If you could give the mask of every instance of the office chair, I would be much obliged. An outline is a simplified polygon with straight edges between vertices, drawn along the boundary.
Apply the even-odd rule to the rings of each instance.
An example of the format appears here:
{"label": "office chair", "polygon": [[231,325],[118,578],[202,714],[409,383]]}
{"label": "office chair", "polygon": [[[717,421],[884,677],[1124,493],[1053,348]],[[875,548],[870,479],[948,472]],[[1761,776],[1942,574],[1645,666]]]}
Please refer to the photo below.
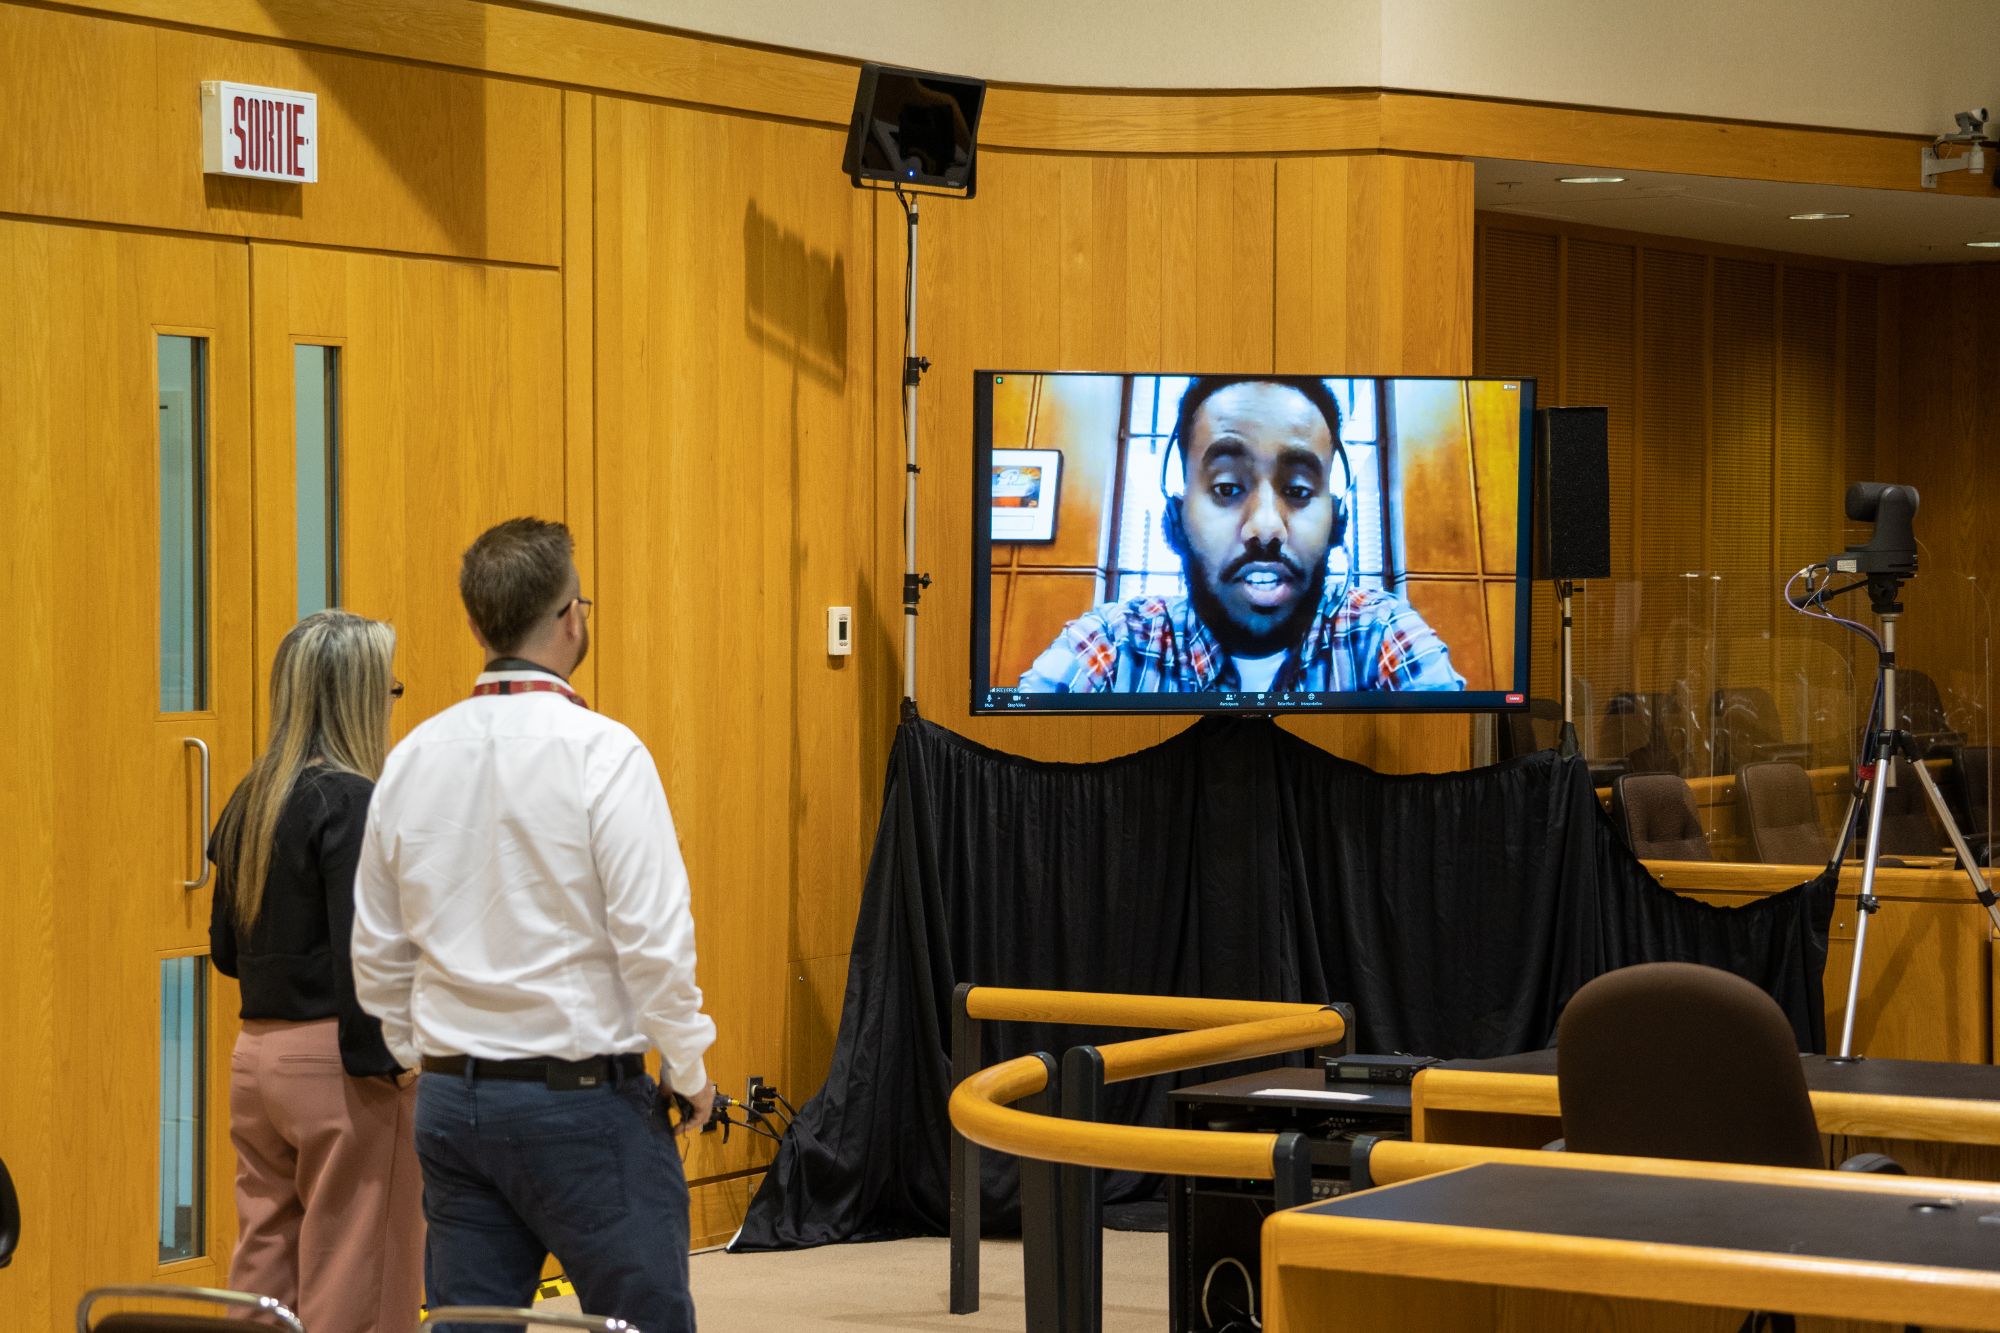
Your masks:
{"label": "office chair", "polygon": [[1926,756],[1942,755],[1965,739],[1963,735],[1953,731],[1938,686],[1928,673],[1912,669],[1899,669],[1897,673],[1897,709],[1902,729],[1912,734]]}
{"label": "office chair", "polygon": [[1670,773],[1629,773],[1619,776],[1612,785],[1611,817],[1637,858],[1686,861],[1712,861],[1714,856],[1698,817],[1694,796],[1686,780]]}
{"label": "office chair", "polygon": [[[1665,961],[1628,967],[1599,976],[1578,989],[1559,1018],[1557,1045],[1558,1086],[1564,1141],[1568,1151],[1824,1170],[1826,1162],[1792,1027],[1775,1001],[1751,982],[1717,968]],[[1737,1333],[1795,1333],[1795,1320],[1788,1314],[1752,1310]],[[1863,1153],[1841,1162],[1839,1170],[1902,1174],[1904,1168],[1882,1154]]]}
{"label": "office chair", "polygon": [[1527,711],[1507,714],[1502,718],[1500,732],[1500,757],[1505,759],[1559,746],[1562,717],[1560,701],[1536,697],[1529,699]]}
{"label": "office chair", "polygon": [[1954,780],[1950,790],[1957,799],[1962,832],[1981,865],[1992,865],[1996,832],[1992,815],[1992,782],[1997,748],[1986,746],[1958,746],[1953,749],[1951,775]]}
{"label": "office chair", "polygon": [[[306,1333],[296,1314],[272,1297],[217,1289],[167,1285],[106,1286],[86,1292],[77,1307],[76,1333],[239,1333],[268,1324],[246,1324],[245,1317],[262,1318],[292,1333]],[[89,1316],[93,1306],[103,1299],[139,1299],[211,1304],[233,1313],[198,1314],[114,1313],[92,1323]]]}
{"label": "office chair", "polygon": [[1830,858],[1830,841],[1819,821],[1817,802],[1808,773],[1799,764],[1782,761],[1770,761],[1746,765],[1736,770],[1736,793],[1742,824],[1758,861],[1768,864],[1821,865]]}
{"label": "office chair", "polygon": [[[1665,961],[1627,967],[1597,977],[1578,990],[1558,1020],[1557,1073],[1564,1141],[1569,1151],[1824,1170],[1826,1161],[1792,1026],[1774,1000],[1754,984],[1719,968]],[[1900,1166],[1872,1152],[1849,1158],[1839,1169],[1901,1173]]]}
{"label": "office chair", "polygon": [[1687,708],[1675,692],[1657,692],[1627,692],[1613,696],[1600,720],[1596,751],[1601,757],[1621,759],[1627,771],[1685,773],[1689,744],[1694,728]]}
{"label": "office chair", "polygon": [[[1880,847],[1884,854],[1937,856],[1945,849],[1946,839],[1933,820],[1928,800],[1907,759],[1897,758],[1894,762],[1895,781],[1885,794]],[[1860,829],[1865,839],[1866,827],[1865,822]]]}
{"label": "office chair", "polygon": [[642,1333],[639,1329],[620,1318],[511,1308],[462,1306],[458,1307],[443,1307],[430,1311],[420,1327],[425,1333],[445,1325],[472,1323],[497,1323],[525,1329],[564,1329],[589,1330],[593,1333]]}
{"label": "office chair", "polygon": [[1784,741],[1778,708],[1768,691],[1760,687],[1717,688],[1710,700],[1710,725],[1713,742],[1713,772],[1726,773],[1753,762],[1788,760],[1804,764],[1810,751],[1806,744]]}
{"label": "office chair", "polygon": [[0,1269],[8,1268],[19,1242],[21,1226],[21,1217],[17,1195],[4,1161],[0,1161]]}

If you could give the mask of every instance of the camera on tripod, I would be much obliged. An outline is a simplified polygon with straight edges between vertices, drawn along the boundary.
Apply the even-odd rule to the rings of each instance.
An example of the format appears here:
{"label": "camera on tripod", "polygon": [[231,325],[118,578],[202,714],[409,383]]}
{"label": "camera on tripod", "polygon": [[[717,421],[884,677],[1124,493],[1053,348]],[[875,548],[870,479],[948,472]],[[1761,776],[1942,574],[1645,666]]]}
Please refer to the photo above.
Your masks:
{"label": "camera on tripod", "polygon": [[1918,573],[1918,554],[1912,524],[1919,505],[1919,493],[1911,486],[1875,482],[1857,482],[1850,485],[1845,494],[1845,511],[1849,519],[1876,525],[1871,539],[1864,545],[1847,547],[1843,552],[1828,559],[1832,571],[1870,576],[1889,575],[1903,580]]}
{"label": "camera on tripod", "polygon": [[[1855,938],[1838,1062],[1853,1060],[1855,1022],[1870,919],[1881,905],[1873,890],[1880,857],[1886,791],[1895,783],[1898,763],[1914,778],[1946,833],[1976,899],[2000,932],[2000,896],[1989,886],[1912,737],[1901,728],[1897,691],[1896,631],[1903,609],[1898,599],[1902,584],[1918,572],[1918,553],[1912,525],[1920,497],[1912,486],[1860,481],[1848,487],[1844,509],[1851,520],[1875,524],[1870,540],[1798,571],[1786,585],[1785,600],[1794,611],[1843,626],[1870,641],[1878,652],[1878,681],[1856,771],[1858,780],[1826,873],[1834,875],[1848,848],[1866,830]],[[1829,599],[1865,587],[1880,624],[1879,633],[1827,609]],[[1859,575],[1855,582],[1833,587],[1833,574]],[[1795,600],[1791,589],[1803,581],[1805,596]]]}

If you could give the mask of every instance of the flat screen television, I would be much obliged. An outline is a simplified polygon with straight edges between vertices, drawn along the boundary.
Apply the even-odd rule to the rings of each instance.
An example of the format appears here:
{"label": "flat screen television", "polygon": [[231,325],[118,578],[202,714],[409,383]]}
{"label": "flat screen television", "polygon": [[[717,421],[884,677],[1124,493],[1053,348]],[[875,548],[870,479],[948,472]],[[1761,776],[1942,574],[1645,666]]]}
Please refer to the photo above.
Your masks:
{"label": "flat screen television", "polygon": [[1528,694],[1534,380],[1515,378],[1167,375],[1008,370],[976,373],[971,704],[974,713],[1464,711],[1522,708]]}

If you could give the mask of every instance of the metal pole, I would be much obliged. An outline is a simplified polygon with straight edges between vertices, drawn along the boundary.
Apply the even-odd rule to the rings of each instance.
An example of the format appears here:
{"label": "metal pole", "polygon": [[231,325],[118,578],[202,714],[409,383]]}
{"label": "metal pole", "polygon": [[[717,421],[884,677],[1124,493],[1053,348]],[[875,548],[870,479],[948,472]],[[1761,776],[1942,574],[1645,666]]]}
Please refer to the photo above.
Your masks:
{"label": "metal pole", "polygon": [[[1103,1237],[1102,1172],[1095,1168],[1068,1164],[1058,1171],[1063,1223],[1061,1272],[1063,1277],[1064,1333],[1101,1333],[1103,1325]],[[1065,1052],[1061,1073],[1061,1113],[1064,1118],[1093,1123],[1101,1118],[1104,1087],[1104,1069],[1101,1054],[1095,1046],[1080,1046]]]}
{"label": "metal pole", "polygon": [[1886,800],[1887,784],[1884,776],[1892,761],[1893,747],[1885,734],[1877,748],[1874,771],[1869,778],[1869,822],[1857,910],[1857,929],[1838,1059],[1853,1059],[1853,1042],[1860,983],[1870,919],[1879,905],[1872,894],[1879,856],[1881,826]]}
{"label": "metal pole", "polygon": [[[949,1308],[952,1314],[976,1313],[980,1306],[981,1184],[981,1148],[954,1129],[949,1132],[950,1280]],[[981,1024],[967,1013],[967,996],[974,986],[963,982],[955,989],[952,1013],[952,1079],[954,1088],[979,1069]]]}
{"label": "metal pole", "polygon": [[2000,898],[1985,880],[1971,850],[1934,779],[1921,760],[1913,759],[1911,763],[1912,770],[1930,800],[1934,812],[1949,838],[1961,865],[1972,885],[1975,897],[1987,911],[1996,931],[2000,932],[2000,905]]}
{"label": "metal pole", "polygon": [[1898,718],[1896,711],[1895,665],[1896,613],[1886,611],[1882,616],[1882,644],[1880,658],[1882,726],[1873,734],[1875,763],[1867,781],[1869,805],[1868,828],[1857,907],[1857,928],[1838,1059],[1853,1059],[1853,1041],[1870,918],[1879,907],[1873,889],[1879,861],[1881,828],[1889,785],[1892,779]]}
{"label": "metal pole", "polygon": [[917,662],[917,621],[920,586],[917,568],[918,390],[920,375],[917,347],[918,207],[914,196],[905,201],[907,226],[906,310],[904,384],[904,409],[906,444],[906,488],[904,520],[906,553],[904,593],[905,635],[905,703],[913,706],[916,698]]}
{"label": "metal pole", "polygon": [[1562,685],[1562,721],[1558,742],[1559,753],[1567,759],[1580,753],[1580,743],[1574,723],[1573,678],[1573,626],[1572,609],[1573,581],[1564,579],[1557,582],[1560,604],[1560,648]]}
{"label": "metal pole", "polygon": [[[1026,1333],[1065,1333],[1063,1297],[1065,1264],[1059,1178],[1057,1164],[1039,1159],[1018,1158]],[[1061,1103],[1061,1085],[1056,1058],[1039,1051],[1035,1056],[1045,1066],[1047,1082],[1043,1091],[1019,1102],[1020,1109],[1040,1116],[1057,1116]]]}

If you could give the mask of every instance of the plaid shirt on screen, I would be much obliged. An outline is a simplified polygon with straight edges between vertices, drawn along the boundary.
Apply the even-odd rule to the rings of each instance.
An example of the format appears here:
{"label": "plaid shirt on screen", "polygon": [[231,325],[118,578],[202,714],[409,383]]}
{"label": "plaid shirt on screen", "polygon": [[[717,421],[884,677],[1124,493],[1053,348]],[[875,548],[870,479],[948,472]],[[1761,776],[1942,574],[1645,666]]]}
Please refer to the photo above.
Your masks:
{"label": "plaid shirt on screen", "polygon": [[[1098,606],[1070,623],[1020,678],[1019,690],[1033,693],[1168,693],[1223,692],[1241,689],[1234,664],[1186,599],[1151,596]],[[1378,589],[1353,588],[1343,597],[1330,583],[1317,613],[1269,688],[1270,692],[1346,692],[1388,690],[1463,690],[1466,682],[1450,665],[1448,648],[1412,606],[1400,596]]]}

